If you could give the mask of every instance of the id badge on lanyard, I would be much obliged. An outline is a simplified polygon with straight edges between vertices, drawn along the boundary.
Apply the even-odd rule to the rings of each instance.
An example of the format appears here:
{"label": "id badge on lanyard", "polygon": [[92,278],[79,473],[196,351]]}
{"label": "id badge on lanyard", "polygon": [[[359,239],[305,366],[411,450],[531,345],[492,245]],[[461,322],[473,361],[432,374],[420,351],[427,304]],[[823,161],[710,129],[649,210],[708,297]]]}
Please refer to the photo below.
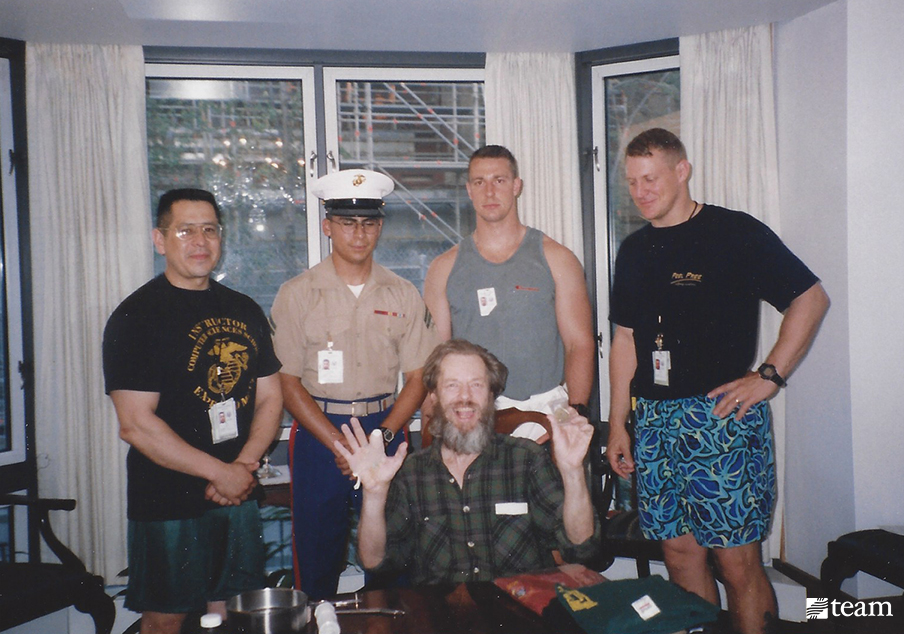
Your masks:
{"label": "id badge on lanyard", "polygon": [[[211,406],[208,411],[211,427],[212,440],[214,444],[233,439],[238,436],[236,403],[233,398],[229,398],[216,403]],[[220,383],[219,377],[223,369],[217,366],[217,383]],[[222,398],[223,394],[222,385],[220,384],[220,393]]]}
{"label": "id badge on lanyard", "polygon": [[668,350],[663,350],[664,336],[661,330],[661,323],[662,319],[660,314],[659,319],[660,330],[654,339],[657,349],[652,352],[653,374],[654,384],[662,386],[669,386],[669,372],[671,368],[670,354]]}
{"label": "id badge on lanyard", "polygon": [[333,350],[333,343],[328,334],[327,349],[318,351],[318,359],[317,363],[319,384],[338,384],[343,383],[343,352],[340,350]]}

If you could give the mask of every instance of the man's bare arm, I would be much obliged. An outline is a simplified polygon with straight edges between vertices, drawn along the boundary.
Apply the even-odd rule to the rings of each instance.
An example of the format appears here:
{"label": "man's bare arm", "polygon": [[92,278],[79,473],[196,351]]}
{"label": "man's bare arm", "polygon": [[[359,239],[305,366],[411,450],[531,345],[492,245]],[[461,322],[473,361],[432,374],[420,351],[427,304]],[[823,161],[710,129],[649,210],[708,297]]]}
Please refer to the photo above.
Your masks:
{"label": "man's bare arm", "polygon": [[124,390],[116,390],[110,393],[120,424],[120,437],[157,465],[207,480],[218,490],[225,503],[239,504],[249,495],[255,484],[251,471],[246,465],[235,463],[225,463],[185,442],[168,424],[155,414],[159,399],[159,393]]}
{"label": "man's bare arm", "polygon": [[278,372],[269,376],[258,378],[256,387],[254,415],[251,424],[249,436],[236,461],[251,464],[256,464],[275,439],[278,432],[283,410],[282,392]]}
{"label": "man's bare arm", "polygon": [[593,427],[586,418],[578,415],[574,408],[569,408],[571,419],[565,423],[560,423],[554,415],[548,416],[552,432],[552,447],[556,465],[562,477],[564,497],[563,506],[563,523],[567,537],[572,544],[581,544],[594,535],[595,516],[584,467],[584,463],[593,435]]}
{"label": "man's bare arm", "polygon": [[358,527],[358,554],[365,569],[374,569],[384,560],[387,536],[385,508],[391,481],[401,467],[407,453],[408,444],[403,442],[394,456],[390,457],[385,455],[382,437],[377,433],[368,438],[356,418],[351,418],[351,425],[343,425],[344,442],[336,442],[334,450],[341,454],[358,476],[363,490],[362,505]]}
{"label": "man's bare arm", "polygon": [[[776,343],[764,362],[774,365],[779,375],[787,379],[809,349],[829,306],[829,299],[820,283],[816,283],[809,289],[793,300],[784,314]],[[775,395],[779,388],[775,383],[762,379],[757,372],[749,372],[743,377],[718,387],[707,394],[712,398],[723,396],[713,410],[714,415],[720,417],[728,416],[736,408],[735,418],[740,420],[752,406]]]}
{"label": "man's bare arm", "polygon": [[547,237],[544,241],[544,249],[555,283],[555,307],[558,329],[565,348],[565,380],[568,387],[569,399],[572,403],[588,404],[595,376],[596,348],[592,322],[592,313],[583,270],[576,256],[570,250]]}
{"label": "man's bare arm", "polygon": [[436,325],[442,341],[452,338],[451,313],[446,291],[447,281],[455,262],[458,246],[455,247],[435,258],[428,269],[424,284],[424,301]]}
{"label": "man's bare arm", "polygon": [[609,370],[610,392],[609,435],[607,442],[607,457],[613,472],[626,479],[634,469],[630,438],[626,427],[631,409],[631,400],[630,387],[637,368],[636,353],[633,330],[622,326],[616,326],[610,352]]}

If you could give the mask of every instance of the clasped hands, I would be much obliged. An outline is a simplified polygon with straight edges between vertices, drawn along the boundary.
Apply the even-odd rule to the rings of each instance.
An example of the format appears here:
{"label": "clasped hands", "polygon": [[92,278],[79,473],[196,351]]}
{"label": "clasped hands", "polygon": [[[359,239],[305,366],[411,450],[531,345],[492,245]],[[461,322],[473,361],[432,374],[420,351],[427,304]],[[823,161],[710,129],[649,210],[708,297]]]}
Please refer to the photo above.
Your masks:
{"label": "clasped hands", "polygon": [[254,473],[259,466],[260,462],[245,462],[238,459],[231,463],[223,463],[215,478],[208,483],[205,492],[205,498],[223,506],[236,506],[242,504],[250,495],[257,483]]}

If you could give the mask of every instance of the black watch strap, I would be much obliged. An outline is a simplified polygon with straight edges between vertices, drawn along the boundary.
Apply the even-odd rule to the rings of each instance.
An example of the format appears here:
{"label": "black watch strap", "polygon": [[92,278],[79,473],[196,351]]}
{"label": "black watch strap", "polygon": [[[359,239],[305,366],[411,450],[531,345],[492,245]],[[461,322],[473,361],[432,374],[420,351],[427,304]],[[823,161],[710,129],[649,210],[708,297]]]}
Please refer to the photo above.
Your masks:
{"label": "black watch strap", "polygon": [[580,416],[584,417],[589,419],[590,415],[589,408],[582,403],[570,403],[569,406],[575,409]]}
{"label": "black watch strap", "polygon": [[761,378],[773,382],[781,388],[786,386],[786,381],[776,370],[775,365],[764,363],[758,367],[757,372]]}

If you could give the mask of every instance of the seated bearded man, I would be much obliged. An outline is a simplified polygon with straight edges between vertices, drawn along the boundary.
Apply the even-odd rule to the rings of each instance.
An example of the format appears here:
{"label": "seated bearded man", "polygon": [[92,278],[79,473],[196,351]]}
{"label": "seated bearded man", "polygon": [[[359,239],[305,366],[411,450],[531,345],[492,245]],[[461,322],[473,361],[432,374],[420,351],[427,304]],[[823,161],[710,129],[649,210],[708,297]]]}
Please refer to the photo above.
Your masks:
{"label": "seated bearded man", "polygon": [[550,415],[553,460],[547,451],[532,441],[494,433],[495,399],[504,389],[507,373],[505,366],[483,348],[463,340],[450,340],[437,347],[424,365],[424,384],[437,400],[430,429],[437,441],[406,459],[407,444],[403,444],[393,457],[386,457],[380,434],[367,435],[354,419],[343,430],[350,449],[336,443],[364,490],[358,534],[358,555],[366,571],[405,573],[413,584],[480,581],[554,566],[552,551],[557,549],[566,561],[583,561],[593,556],[600,544],[600,526],[591,502],[584,462],[594,430],[588,420],[569,407],[570,419],[561,423]]}

